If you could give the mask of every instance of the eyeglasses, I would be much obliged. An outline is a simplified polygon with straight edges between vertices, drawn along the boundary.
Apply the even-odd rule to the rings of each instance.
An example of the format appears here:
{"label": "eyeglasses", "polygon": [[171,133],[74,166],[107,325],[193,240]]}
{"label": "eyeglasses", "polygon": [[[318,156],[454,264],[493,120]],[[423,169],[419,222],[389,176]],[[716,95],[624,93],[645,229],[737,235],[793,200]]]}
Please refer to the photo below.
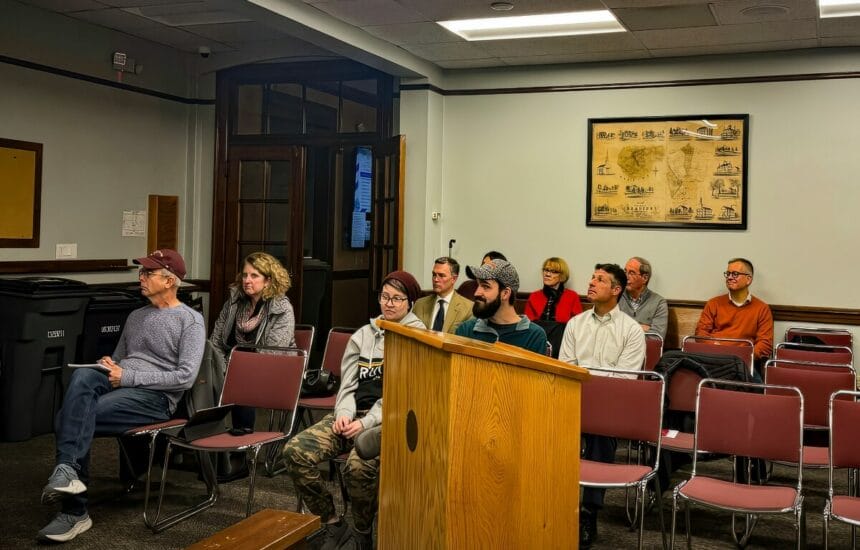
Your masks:
{"label": "eyeglasses", "polygon": [[407,297],[399,296],[390,296],[384,293],[380,293],[378,299],[379,297],[379,303],[382,304],[390,303],[397,306],[398,306],[409,299]]}
{"label": "eyeglasses", "polygon": [[548,268],[544,268],[543,271],[543,273],[553,275],[557,275],[561,273],[559,270],[550,269]]}
{"label": "eyeglasses", "polygon": [[632,270],[629,270],[625,272],[628,277],[631,276],[636,276],[640,275],[640,273],[636,271]]}
{"label": "eyeglasses", "polygon": [[164,277],[168,277],[159,271],[161,270],[149,270],[141,267],[138,271],[138,278],[148,279],[156,275],[160,275]]}
{"label": "eyeglasses", "polygon": [[731,279],[729,278],[735,279],[742,275],[748,276],[752,277],[750,273],[734,271],[727,271],[723,273],[723,274],[726,279]]}

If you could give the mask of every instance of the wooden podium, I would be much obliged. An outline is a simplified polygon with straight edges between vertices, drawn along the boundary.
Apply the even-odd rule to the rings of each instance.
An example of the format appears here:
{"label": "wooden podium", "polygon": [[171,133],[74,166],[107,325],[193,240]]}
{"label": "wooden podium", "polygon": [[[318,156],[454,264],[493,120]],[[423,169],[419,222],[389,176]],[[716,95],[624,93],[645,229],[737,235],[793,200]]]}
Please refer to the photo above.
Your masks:
{"label": "wooden podium", "polygon": [[587,370],[505,344],[489,344],[453,335],[405,327],[397,323],[379,322],[385,333],[385,365],[378,537],[379,549],[576,548],[578,544],[581,381],[589,377]]}

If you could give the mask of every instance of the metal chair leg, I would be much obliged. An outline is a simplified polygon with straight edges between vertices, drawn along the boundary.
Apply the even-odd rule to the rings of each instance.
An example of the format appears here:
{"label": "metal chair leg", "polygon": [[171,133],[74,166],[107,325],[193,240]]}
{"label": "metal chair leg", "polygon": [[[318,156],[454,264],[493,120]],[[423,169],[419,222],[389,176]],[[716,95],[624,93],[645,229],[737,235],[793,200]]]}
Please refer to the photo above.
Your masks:
{"label": "metal chair leg", "polygon": [[691,537],[691,518],[690,509],[691,505],[690,501],[685,501],[685,515],[686,529],[687,549],[692,550]]}
{"label": "metal chair leg", "polygon": [[217,475],[211,461],[206,453],[198,452],[198,459],[201,465],[203,480],[207,487],[207,499],[197,504],[164,518],[160,519],[166,485],[166,480],[172,446],[168,440],[163,467],[157,508],[155,517],[149,528],[155,533],[161,532],[188,518],[193,516],[213,506],[217,501],[219,494],[217,482]]}
{"label": "metal chair leg", "polygon": [[660,524],[661,532],[662,545],[664,549],[667,547],[667,543],[665,527],[664,514],[662,504],[662,489],[658,478],[655,476],[654,480],[656,492],[656,499],[655,506],[657,507]]}

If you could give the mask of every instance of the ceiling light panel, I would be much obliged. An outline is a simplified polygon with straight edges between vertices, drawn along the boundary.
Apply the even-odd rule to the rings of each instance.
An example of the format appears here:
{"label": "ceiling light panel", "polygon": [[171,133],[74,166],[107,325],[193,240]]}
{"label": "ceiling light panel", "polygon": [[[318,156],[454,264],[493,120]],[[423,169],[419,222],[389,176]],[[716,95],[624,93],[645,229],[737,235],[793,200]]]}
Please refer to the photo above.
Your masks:
{"label": "ceiling light panel", "polygon": [[438,24],[469,41],[530,38],[618,32],[625,32],[624,28],[608,10],[586,11],[533,15],[445,21],[439,21]]}
{"label": "ceiling light panel", "polygon": [[846,17],[860,16],[860,1],[854,0],[819,0],[819,10],[821,18]]}

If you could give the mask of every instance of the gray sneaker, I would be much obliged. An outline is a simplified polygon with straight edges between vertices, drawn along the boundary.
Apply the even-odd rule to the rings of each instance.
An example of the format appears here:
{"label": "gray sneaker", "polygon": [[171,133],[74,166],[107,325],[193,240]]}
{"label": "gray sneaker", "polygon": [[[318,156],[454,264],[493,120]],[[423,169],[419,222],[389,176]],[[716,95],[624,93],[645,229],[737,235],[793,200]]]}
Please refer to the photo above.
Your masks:
{"label": "gray sneaker", "polygon": [[72,540],[78,535],[88,530],[92,527],[92,520],[86,512],[83,516],[76,516],[64,513],[59,513],[51,522],[38,533],[38,537],[43,540],[48,540],[58,542],[64,542]]}
{"label": "gray sneaker", "polygon": [[76,471],[69,464],[58,464],[49,478],[47,484],[44,488],[41,497],[42,504],[50,504],[68,496],[79,494],[86,491],[86,487],[84,483],[80,481]]}
{"label": "gray sneaker", "polygon": [[348,538],[350,534],[350,530],[349,526],[344,518],[342,516],[336,523],[326,524],[323,526],[324,534],[324,538],[319,550],[334,550],[340,547]]}

